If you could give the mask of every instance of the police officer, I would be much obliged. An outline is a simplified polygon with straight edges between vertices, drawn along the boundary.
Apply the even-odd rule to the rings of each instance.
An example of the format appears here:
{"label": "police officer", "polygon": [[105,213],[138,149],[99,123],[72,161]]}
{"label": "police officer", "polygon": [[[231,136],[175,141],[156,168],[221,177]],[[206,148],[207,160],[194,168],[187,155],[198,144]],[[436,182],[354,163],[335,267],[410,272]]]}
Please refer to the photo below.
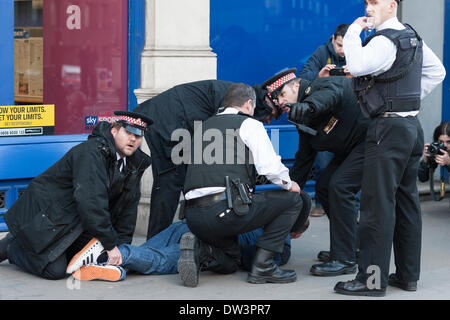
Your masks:
{"label": "police officer", "polygon": [[100,266],[95,270],[94,274],[105,274],[111,279],[119,279],[123,273],[116,267],[121,261],[121,256],[118,246],[132,241],[137,215],[137,209],[140,198],[140,180],[145,170],[151,163],[151,158],[139,149],[145,129],[152,121],[143,114],[116,110],[119,120],[113,124],[103,121],[98,124],[86,141],[72,148],[57,162],[44,172],[32,180],[24,193],[6,213],[5,220],[10,231],[6,237],[0,241],[0,262],[5,259],[29,273],[48,279],[60,279],[65,277],[69,261],[81,251],[100,242],[106,251],[109,266]]}
{"label": "police officer", "polygon": [[[350,295],[385,296],[387,284],[411,291],[416,290],[420,272],[421,238],[421,212],[416,182],[419,162],[424,145],[422,128],[417,116],[420,106],[420,100],[441,82],[445,76],[445,70],[438,58],[427,46],[413,28],[399,22],[396,16],[400,0],[366,0],[366,9],[368,17],[360,17],[350,26],[344,38],[344,48],[349,72],[356,77],[354,83],[361,109],[371,120],[367,135],[362,187],[360,230],[360,246],[359,269],[356,279],[346,282],[340,282],[334,287],[337,293]],[[361,30],[375,27],[376,32],[361,45],[360,35]],[[389,276],[389,269],[392,243],[394,247],[396,272]]]}
{"label": "police officer", "polygon": [[[133,110],[146,115],[154,120],[154,124],[145,132],[145,138],[151,152],[152,160],[153,181],[150,205],[150,214],[147,235],[148,239],[165,229],[172,223],[184,184],[186,172],[186,165],[173,164],[171,156],[173,146],[177,144],[177,141],[172,141],[172,133],[177,129],[186,129],[192,133],[194,128],[194,121],[205,120],[215,114],[222,104],[226,92],[233,82],[218,80],[205,80],[180,84],[163,92],[152,98],[145,101]],[[263,91],[255,84],[258,99],[255,115],[260,121],[272,111],[260,98],[264,96]]]}
{"label": "police officer", "polygon": [[320,150],[333,152],[335,156],[316,182],[316,196],[323,205],[330,220],[330,251],[328,259],[321,258],[328,253],[319,252],[319,260],[330,260],[312,266],[311,273],[320,276],[334,276],[356,272],[355,255],[357,242],[356,237],[357,231],[355,197],[361,186],[362,170],[364,155],[364,143],[369,120],[361,114],[351,84],[351,80],[345,77],[332,77],[316,79],[312,82],[295,77],[295,67],[280,73],[263,83],[263,87],[267,86],[271,98],[283,109],[289,112],[288,119],[307,126],[317,131],[315,135],[299,129],[299,144],[294,163],[290,171],[290,177],[302,187],[305,185],[317,154]]}
{"label": "police officer", "polygon": [[[195,161],[188,165],[185,186],[187,224],[192,233],[185,234],[180,243],[181,249],[178,270],[185,286],[194,287],[198,284],[199,271],[205,269],[220,273],[232,273],[238,269],[241,256],[237,241],[238,234],[264,226],[263,232],[256,242],[257,248],[253,264],[248,276],[248,283],[284,283],[296,281],[296,273],[292,270],[281,270],[274,262],[274,254],[282,252],[285,238],[295,225],[302,226],[307,218],[307,214],[298,217],[302,207],[299,186],[289,178],[288,170],[274,150],[262,123],[252,118],[255,108],[256,97],[253,89],[245,84],[234,84],[229,89],[224,99],[225,110],[202,123],[202,132],[204,137],[214,134],[214,141],[211,145],[204,141],[202,146],[193,146],[193,150],[201,150],[199,163]],[[271,181],[284,189],[254,194],[256,172],[267,177]]]}

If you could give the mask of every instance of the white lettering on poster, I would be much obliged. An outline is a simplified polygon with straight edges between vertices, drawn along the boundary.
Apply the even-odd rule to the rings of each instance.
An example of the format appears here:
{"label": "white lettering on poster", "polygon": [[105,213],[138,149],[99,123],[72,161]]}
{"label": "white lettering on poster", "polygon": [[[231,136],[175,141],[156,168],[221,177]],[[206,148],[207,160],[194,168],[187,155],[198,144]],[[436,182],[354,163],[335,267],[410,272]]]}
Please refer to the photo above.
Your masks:
{"label": "white lettering on poster", "polygon": [[81,28],[81,10],[79,6],[75,5],[71,5],[67,7],[66,13],[69,15],[66,21],[66,25],[69,30],[73,30],[76,29],[80,30]]}

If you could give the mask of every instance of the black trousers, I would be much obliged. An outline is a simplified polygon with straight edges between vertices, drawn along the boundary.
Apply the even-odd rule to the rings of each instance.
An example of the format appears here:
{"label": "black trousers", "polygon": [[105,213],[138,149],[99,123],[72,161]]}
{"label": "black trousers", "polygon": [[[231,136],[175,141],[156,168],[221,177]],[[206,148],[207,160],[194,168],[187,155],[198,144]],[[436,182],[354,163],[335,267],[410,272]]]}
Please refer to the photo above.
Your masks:
{"label": "black trousers", "polygon": [[43,264],[43,260],[42,256],[33,253],[25,249],[20,245],[19,241],[14,238],[10,243],[7,254],[9,262],[15,265],[26,272],[49,280],[56,280],[65,278],[67,266],[72,257],[82,249],[93,237],[85,233],[84,232],[63,254],[53,261]]}
{"label": "black trousers", "polygon": [[[156,166],[152,166],[153,174],[153,183],[151,195],[150,212],[147,236],[147,240],[168,227],[172,223],[178,206],[181,193],[183,189],[186,173],[186,165],[177,165],[171,170],[158,174],[155,169]],[[153,158],[153,162],[158,161],[162,161],[157,158]]]}
{"label": "black trousers", "polygon": [[357,224],[356,195],[361,188],[365,147],[365,142],[361,142],[351,151],[345,159],[335,157],[321,174],[316,184],[316,196],[323,206],[330,220],[330,254],[332,260],[351,261],[355,261],[355,254],[357,247]]}
{"label": "black trousers", "polygon": [[[232,271],[238,269],[241,260],[238,242],[238,235],[264,226],[263,232],[256,243],[257,247],[282,254],[285,240],[302,209],[302,201],[300,195],[296,193],[279,190],[275,190],[256,194],[253,195],[252,203],[249,212],[245,215],[237,216],[233,210],[227,212],[227,201],[222,201],[207,207],[197,208],[186,208],[185,213],[188,227],[199,239],[213,246],[215,250],[223,252],[222,259],[221,264],[231,266],[227,268]],[[301,217],[306,221],[307,216]]]}
{"label": "black trousers", "polygon": [[368,130],[363,176],[361,200],[359,272],[356,279],[364,282],[369,278],[376,281],[374,270],[379,266],[381,287],[387,287],[392,244],[393,244],[396,269],[396,273],[403,281],[418,281],[420,272],[421,240],[422,223],[419,197],[416,183],[417,179],[419,160],[423,152],[424,142],[423,132],[420,123],[416,117],[396,118],[374,118]]}

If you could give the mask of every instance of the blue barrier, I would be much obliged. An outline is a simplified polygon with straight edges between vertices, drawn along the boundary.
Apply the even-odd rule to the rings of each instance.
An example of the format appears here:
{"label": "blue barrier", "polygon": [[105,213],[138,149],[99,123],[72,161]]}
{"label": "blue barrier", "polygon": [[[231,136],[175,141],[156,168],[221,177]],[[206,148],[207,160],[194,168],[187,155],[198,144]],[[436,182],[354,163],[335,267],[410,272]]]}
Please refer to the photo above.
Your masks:
{"label": "blue barrier", "polygon": [[62,135],[60,136],[20,137],[8,137],[0,138],[0,231],[8,231],[3,216],[6,212],[18,198],[21,192],[26,189],[31,179],[43,172],[57,161],[73,147],[86,140],[88,135]]}

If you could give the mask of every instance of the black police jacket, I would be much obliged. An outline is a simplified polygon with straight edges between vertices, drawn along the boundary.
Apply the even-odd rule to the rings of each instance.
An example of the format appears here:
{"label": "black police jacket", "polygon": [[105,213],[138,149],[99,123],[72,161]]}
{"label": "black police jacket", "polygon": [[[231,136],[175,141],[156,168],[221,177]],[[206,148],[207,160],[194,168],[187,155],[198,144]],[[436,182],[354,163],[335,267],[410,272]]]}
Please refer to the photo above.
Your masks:
{"label": "black police jacket", "polygon": [[[194,121],[203,121],[214,115],[222,105],[226,92],[233,83],[229,81],[215,80],[205,80],[177,85],[138,105],[133,111],[143,113],[149,116],[154,122],[148,129],[145,136],[147,144],[149,145],[153,161],[153,168],[159,175],[174,168],[174,165],[171,160],[171,154],[173,147],[179,142],[171,140],[173,132],[177,129],[186,129],[192,133],[194,129]],[[255,85],[253,86],[257,93],[257,105],[255,113],[262,119],[266,115],[271,114],[271,109],[263,104],[263,98],[265,93],[259,86]]]}
{"label": "black police jacket", "polygon": [[177,85],[138,105],[133,111],[143,113],[147,115],[153,120],[153,124],[149,127],[145,135],[146,141],[150,148],[153,161],[153,166],[158,174],[171,169],[175,165],[170,161],[172,148],[179,142],[171,140],[172,134],[176,129],[186,129],[192,132],[194,127],[194,121],[199,120],[205,120],[215,114],[221,105],[226,92],[233,82],[214,80],[204,80],[195,82]]}
{"label": "black police jacket", "polygon": [[306,182],[318,151],[328,151],[343,159],[349,154],[356,145],[364,141],[370,120],[362,115],[356,99],[350,79],[345,77],[327,77],[325,78],[319,78],[309,83],[302,79],[301,83],[298,102],[307,102],[315,109],[309,126],[318,131],[316,136],[299,131],[299,141],[298,150],[295,156],[295,161],[293,166],[290,170],[291,179],[297,182],[302,187]]}
{"label": "black police jacket", "polygon": [[133,156],[127,158],[127,166],[123,174],[118,171],[115,144],[114,139],[110,132],[111,126],[108,122],[100,122],[86,141],[72,148],[55,164],[31,181],[27,189],[6,213],[5,218],[10,231],[20,243],[23,249],[34,257],[36,266],[42,270],[47,264],[60,256],[77,238],[83,232],[88,233],[99,240],[108,251],[121,243],[131,243],[137,216],[137,208],[140,198],[140,180],[144,171],[151,163],[150,157],[138,149]]}

